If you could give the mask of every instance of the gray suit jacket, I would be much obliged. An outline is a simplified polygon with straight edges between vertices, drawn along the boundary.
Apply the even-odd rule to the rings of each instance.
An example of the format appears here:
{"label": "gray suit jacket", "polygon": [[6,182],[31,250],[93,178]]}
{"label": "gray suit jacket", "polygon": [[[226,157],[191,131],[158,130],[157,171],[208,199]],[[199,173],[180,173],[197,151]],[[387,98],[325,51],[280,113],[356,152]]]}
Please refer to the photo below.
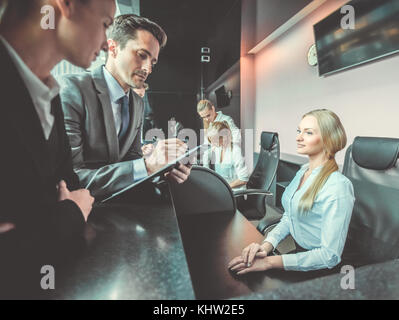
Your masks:
{"label": "gray suit jacket", "polygon": [[60,95],[65,119],[65,126],[72,150],[73,167],[79,178],[81,187],[89,189],[94,197],[100,199],[122,189],[134,181],[133,160],[142,158],[141,145],[141,129],[143,121],[143,100],[131,89],[130,113],[133,118],[130,123],[128,131],[121,145],[119,143],[108,89],[101,66],[90,72],[63,76]]}

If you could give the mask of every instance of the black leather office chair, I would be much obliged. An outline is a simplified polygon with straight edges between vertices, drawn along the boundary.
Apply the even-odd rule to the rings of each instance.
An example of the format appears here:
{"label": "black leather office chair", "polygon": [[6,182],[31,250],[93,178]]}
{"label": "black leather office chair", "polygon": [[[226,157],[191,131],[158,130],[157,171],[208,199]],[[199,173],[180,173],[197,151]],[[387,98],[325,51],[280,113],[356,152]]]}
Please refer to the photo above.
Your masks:
{"label": "black leather office chair", "polygon": [[347,150],[344,163],[343,174],[350,179],[353,185],[356,199],[343,256],[343,260],[350,264],[357,266],[399,258],[399,163],[398,159],[399,151],[399,139],[388,138],[356,137],[352,145]]}
{"label": "black leather office chair", "polygon": [[193,166],[189,178],[182,184],[170,183],[170,188],[176,213],[177,215],[202,214],[221,212],[231,212],[232,215],[237,211],[235,200],[231,189],[227,182],[219,175],[215,172],[207,168],[199,166]]}
{"label": "black leather office chair", "polygon": [[[246,190],[241,190],[234,193],[238,201],[238,209],[248,220],[259,220],[266,216],[266,196],[271,195],[270,190],[272,183],[275,178],[280,156],[280,149],[278,135],[276,132],[261,132],[260,153],[256,166],[249,179]],[[242,196],[247,195],[246,199]]]}

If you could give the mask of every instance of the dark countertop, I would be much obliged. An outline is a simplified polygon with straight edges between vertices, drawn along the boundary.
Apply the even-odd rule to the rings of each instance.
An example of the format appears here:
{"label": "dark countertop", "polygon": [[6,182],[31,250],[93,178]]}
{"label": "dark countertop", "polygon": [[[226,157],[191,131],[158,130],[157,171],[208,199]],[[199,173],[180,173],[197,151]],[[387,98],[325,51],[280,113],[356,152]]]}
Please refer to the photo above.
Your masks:
{"label": "dark countertop", "polygon": [[249,222],[239,214],[223,214],[191,217],[187,216],[179,217],[179,224],[171,202],[162,204],[131,205],[115,204],[95,208],[90,217],[86,234],[87,245],[78,261],[64,273],[56,273],[56,282],[55,299],[115,299],[156,300],[233,299],[251,300],[268,299],[399,299],[399,260],[361,267],[355,270],[355,290],[343,290],[340,285],[343,274],[337,274],[311,280],[290,278],[285,275],[277,275],[272,272],[255,273],[243,278],[232,275],[227,269],[227,265],[231,258],[241,253],[241,248],[254,241],[259,242],[263,238]]}
{"label": "dark countertop", "polygon": [[222,212],[215,213],[186,215],[178,216],[179,225],[196,298],[199,299],[229,299],[227,298],[248,294],[258,289],[266,288],[276,285],[276,281],[268,281],[264,275],[260,274],[254,274],[244,280],[240,279],[228,270],[227,266],[231,259],[241,254],[242,248],[253,242],[261,242],[263,237],[248,220],[245,219],[240,213]]}
{"label": "dark countertop", "polygon": [[266,291],[262,293],[256,293],[236,298],[242,300],[295,300],[299,299],[310,300],[328,299],[335,300],[390,299],[399,299],[399,260],[393,260],[387,262],[365,266],[355,269],[355,289],[349,289],[345,290],[341,288],[341,281],[345,274],[337,274],[298,283],[285,285],[273,290]]}
{"label": "dark countertop", "polygon": [[144,299],[194,299],[194,294],[175,214],[171,204],[135,205],[117,205],[113,204],[94,208],[89,220],[90,228],[87,233],[88,247],[79,261],[63,279],[56,278],[56,299]]}

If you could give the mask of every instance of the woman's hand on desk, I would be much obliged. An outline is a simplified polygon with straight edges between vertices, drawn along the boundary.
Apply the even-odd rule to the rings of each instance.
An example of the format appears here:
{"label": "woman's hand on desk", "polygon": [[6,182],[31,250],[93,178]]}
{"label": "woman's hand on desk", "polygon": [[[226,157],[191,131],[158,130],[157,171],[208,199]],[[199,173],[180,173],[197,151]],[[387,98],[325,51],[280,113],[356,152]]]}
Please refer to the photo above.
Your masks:
{"label": "woman's hand on desk", "polygon": [[[240,267],[248,267],[252,264],[248,264],[243,257],[244,256],[237,256],[229,262],[228,267],[231,271],[233,271]],[[262,251],[258,252],[255,255],[256,258],[263,258],[267,256],[266,252]]]}
{"label": "woman's hand on desk", "polygon": [[261,253],[257,253],[256,259],[253,262],[249,268],[243,261],[241,257],[237,257],[234,264],[229,269],[234,272],[235,272],[239,275],[245,274],[250,272],[263,271],[274,269],[283,268],[282,256],[270,256],[260,257]]}
{"label": "woman's hand on desk", "polygon": [[[267,257],[267,252],[261,249],[261,248],[260,244],[256,243],[252,243],[242,251],[242,255],[234,258],[234,259],[230,261],[227,267],[232,271],[240,270],[244,268],[247,268],[251,266],[254,259],[258,259],[259,258],[261,259]],[[249,258],[249,253],[251,256],[250,261]]]}
{"label": "woman's hand on desk", "polygon": [[242,250],[242,255],[241,255],[244,262],[248,267],[251,265],[255,257],[256,256],[261,257],[265,257],[273,250],[273,246],[268,242],[264,242],[263,244],[253,243],[252,243]]}
{"label": "woman's hand on desk", "polygon": [[[229,263],[228,267],[231,271],[235,271],[239,274],[245,273],[253,271],[262,271],[267,270],[272,268],[276,268],[280,267],[279,261],[277,260],[275,256],[270,257],[266,256],[273,250],[272,244],[268,242],[265,242],[261,244],[256,243],[252,243],[242,250],[242,255],[235,258]],[[274,264],[270,265],[270,262],[274,262]],[[281,259],[281,267],[283,267]]]}

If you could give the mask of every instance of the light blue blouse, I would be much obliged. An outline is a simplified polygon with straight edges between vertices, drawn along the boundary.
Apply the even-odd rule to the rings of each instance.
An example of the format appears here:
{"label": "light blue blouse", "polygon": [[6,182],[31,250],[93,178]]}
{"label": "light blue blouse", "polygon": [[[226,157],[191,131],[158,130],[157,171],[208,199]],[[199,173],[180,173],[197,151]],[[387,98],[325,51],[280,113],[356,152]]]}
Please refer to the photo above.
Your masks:
{"label": "light blue blouse", "polygon": [[[249,179],[249,175],[248,170],[246,166],[245,161],[241,153],[241,148],[237,145],[233,145],[233,148],[226,148],[222,163],[220,159],[222,151],[222,147],[213,147],[204,153],[203,160],[203,165],[208,168],[210,167],[210,162],[212,158],[211,154],[214,152],[215,156],[215,171],[225,179],[229,183],[230,183],[238,179],[247,182]],[[234,190],[245,189],[246,187],[244,184],[243,186],[234,188]]]}
{"label": "light blue blouse", "polygon": [[274,248],[285,238],[290,234],[300,246],[310,251],[293,254],[286,254],[282,255],[284,270],[305,271],[329,268],[330,269],[340,263],[342,254],[346,239],[353,208],[355,199],[352,183],[343,175],[337,171],[331,174],[319,192],[310,211],[305,213],[299,212],[298,206],[300,200],[322,168],[322,166],[315,168],[300,189],[297,191],[301,178],[308,168],[307,163],[298,172],[283,194],[282,199],[282,204],[285,211],[282,218],[278,224],[267,236],[265,241],[270,242]]}

